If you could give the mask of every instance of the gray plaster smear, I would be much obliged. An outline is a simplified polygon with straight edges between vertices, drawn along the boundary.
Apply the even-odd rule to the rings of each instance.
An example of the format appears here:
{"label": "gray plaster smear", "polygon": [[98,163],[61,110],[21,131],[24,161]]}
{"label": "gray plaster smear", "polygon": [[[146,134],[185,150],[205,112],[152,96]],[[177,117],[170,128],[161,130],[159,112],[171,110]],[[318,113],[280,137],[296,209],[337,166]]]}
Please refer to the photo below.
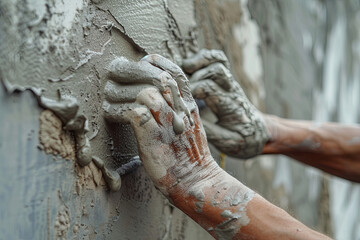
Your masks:
{"label": "gray plaster smear", "polygon": [[[282,117],[350,122],[359,122],[360,83],[358,70],[359,62],[359,35],[356,31],[359,12],[358,1],[278,0],[261,1],[257,0],[182,0],[91,0],[0,0],[0,201],[0,239],[213,239],[208,233],[170,204],[153,186],[137,159],[136,143],[130,126],[104,120],[103,105],[110,63],[120,57],[136,62],[147,54],[160,54],[179,64],[202,48],[223,50],[229,59],[232,73],[244,89],[245,94],[257,108]],[[225,169],[254,190],[292,213],[307,225],[340,239],[359,239],[359,187],[340,180],[328,180],[320,173],[284,158],[274,157],[257,157],[246,162],[226,156]],[[68,129],[77,150],[88,144],[87,153],[93,161],[81,169],[94,169],[89,174],[95,179],[96,163],[100,166],[99,172],[107,173],[117,179],[115,171],[122,176],[120,190],[113,192],[100,183],[95,187],[83,186],[79,192],[79,171],[73,159],[65,160],[59,155],[45,153],[39,142],[39,119],[45,108],[51,109]],[[75,99],[76,107],[68,106],[57,110],[41,101],[46,98],[62,107],[65,99]],[[206,107],[201,113],[204,119],[214,120]],[[211,146],[214,157],[219,160],[219,152]]]}
{"label": "gray plaster smear", "polygon": [[[49,1],[45,0],[23,1],[6,1],[0,1],[0,30],[1,122],[1,177],[0,200],[9,204],[0,208],[1,224],[1,239],[72,239],[73,237],[87,239],[166,239],[173,238],[208,239],[212,237],[181,212],[173,208],[154,187],[139,164],[128,164],[129,160],[137,154],[136,143],[130,127],[126,124],[115,124],[104,121],[102,106],[104,89],[110,64],[117,57],[125,57],[132,61],[138,61],[148,53],[158,53],[179,61],[187,54],[185,46],[188,38],[187,34],[195,25],[193,4],[190,0],[180,3],[180,9],[189,13],[187,18],[179,22],[179,27],[169,8],[178,9],[179,4],[160,1],[78,1]],[[64,126],[79,116],[84,116],[82,140],[89,142],[90,148],[89,156],[95,160],[95,164],[101,169],[105,166],[103,173],[112,176],[119,168],[119,173],[130,172],[122,178],[120,191],[110,193],[107,186],[99,186],[94,189],[84,189],[78,194],[76,186],[78,179],[73,160],[66,161],[59,156],[47,155],[38,148],[39,117],[43,107],[51,109],[62,121]],[[67,98],[74,98],[77,107],[72,110],[72,105],[64,102]],[[126,169],[133,165],[139,168]],[[180,33],[180,24],[184,34]]]}

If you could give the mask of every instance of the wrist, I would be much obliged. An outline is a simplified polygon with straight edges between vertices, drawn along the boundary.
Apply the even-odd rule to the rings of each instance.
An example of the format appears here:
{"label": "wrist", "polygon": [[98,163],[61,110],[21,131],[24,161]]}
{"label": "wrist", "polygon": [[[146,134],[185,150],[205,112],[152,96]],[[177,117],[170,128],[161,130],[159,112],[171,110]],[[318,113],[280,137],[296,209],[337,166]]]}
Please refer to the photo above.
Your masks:
{"label": "wrist", "polygon": [[298,152],[313,152],[319,150],[318,147],[319,144],[316,139],[318,134],[311,126],[309,122],[296,120],[289,120],[280,118],[276,116],[270,115],[265,115],[264,117],[267,129],[268,129],[270,137],[268,142],[265,145],[263,151],[264,154],[282,154],[286,155]]}
{"label": "wrist", "polygon": [[200,188],[205,183],[210,183],[210,182],[214,183],[218,182],[223,178],[225,174],[228,174],[221,168],[219,166],[211,156],[206,162],[187,169],[186,173],[178,174],[177,179],[172,185],[167,188],[167,192],[169,197],[169,200],[174,201],[181,201],[188,196],[192,194],[193,189]]}
{"label": "wrist", "polygon": [[195,167],[191,170],[187,176],[180,179],[177,182],[167,189],[167,193],[166,195],[170,202],[187,214],[191,215],[198,212],[200,209],[199,202],[203,202],[207,200],[204,199],[207,191],[206,189],[220,184],[231,176],[218,165],[211,157],[207,164],[203,166],[200,170]]}
{"label": "wrist", "polygon": [[269,135],[269,138],[268,143],[271,142],[276,142],[278,138],[279,124],[279,122],[280,118],[276,116],[267,114],[262,114],[263,116],[265,126]]}
{"label": "wrist", "polygon": [[262,153],[265,154],[275,154],[279,153],[278,151],[277,144],[279,137],[279,124],[280,118],[276,116],[273,115],[263,114],[264,123],[266,128],[269,135],[269,139],[264,145]]}
{"label": "wrist", "polygon": [[229,236],[235,236],[241,228],[249,223],[249,219],[246,212],[247,210],[247,204],[251,201],[255,194],[252,190],[248,188],[223,170],[219,168],[215,174],[213,174],[208,178],[203,178],[187,189],[187,191],[177,195],[176,197],[171,196],[172,201],[175,206],[185,213],[204,228],[212,235],[217,238],[221,237],[223,231],[227,231]]}

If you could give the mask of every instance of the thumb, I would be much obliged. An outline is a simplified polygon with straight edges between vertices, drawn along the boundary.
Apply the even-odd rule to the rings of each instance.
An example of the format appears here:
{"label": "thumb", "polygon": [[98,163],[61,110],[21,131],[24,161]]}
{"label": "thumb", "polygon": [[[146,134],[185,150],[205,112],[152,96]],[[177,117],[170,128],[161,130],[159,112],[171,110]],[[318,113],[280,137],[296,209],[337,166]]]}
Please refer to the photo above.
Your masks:
{"label": "thumb", "polygon": [[155,120],[147,107],[139,104],[137,104],[135,108],[131,109],[127,112],[126,117],[129,121],[134,131],[137,140],[139,145],[144,144],[148,145],[149,144],[149,140],[151,141],[153,133],[154,133],[159,126]]}

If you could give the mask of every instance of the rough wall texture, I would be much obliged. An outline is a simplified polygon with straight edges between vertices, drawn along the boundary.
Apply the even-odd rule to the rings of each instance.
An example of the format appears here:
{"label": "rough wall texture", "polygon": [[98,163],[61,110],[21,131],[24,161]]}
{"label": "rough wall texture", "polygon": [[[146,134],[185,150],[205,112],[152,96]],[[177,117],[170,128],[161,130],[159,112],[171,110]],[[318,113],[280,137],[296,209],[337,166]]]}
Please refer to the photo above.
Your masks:
{"label": "rough wall texture", "polygon": [[[245,2],[235,0],[210,2],[204,1],[167,1],[163,0],[131,1],[100,0],[88,1],[61,1],[39,0],[18,1],[2,0],[0,4],[0,37],[1,109],[1,177],[0,199],[8,204],[0,207],[0,217],[7,222],[1,225],[1,239],[69,239],[73,238],[96,239],[205,239],[212,238],[190,219],[169,204],[154,188],[141,167],[122,178],[121,190],[114,192],[109,191],[109,182],[101,169],[91,159],[102,159],[107,170],[116,170],[137,154],[136,146],[129,126],[107,123],[102,116],[103,89],[107,79],[109,63],[116,57],[122,56],[136,61],[148,53],[159,53],[179,63],[185,58],[203,47],[224,49],[237,66],[234,70],[238,78],[248,88],[252,101],[261,104],[261,63],[257,47],[259,39],[249,40],[245,49],[247,38],[241,31],[245,31],[241,24],[249,20],[249,15],[244,15],[242,8],[246,8]],[[249,62],[244,63],[243,54],[251,55],[253,50],[258,71],[250,71]],[[233,37],[234,26],[237,26],[237,38]]]}
{"label": "rough wall texture", "polygon": [[[50,1],[46,0],[12,1],[2,0],[0,4],[0,35],[1,111],[0,148],[1,174],[0,200],[7,203],[0,208],[2,222],[0,239],[160,239],[206,239],[211,237],[190,219],[169,204],[153,186],[141,167],[134,172],[123,177],[120,191],[110,192],[104,181],[104,173],[92,162],[87,162],[90,158],[102,159],[108,169],[115,170],[138,153],[129,126],[109,124],[103,120],[101,107],[108,64],[119,55],[137,61],[147,53],[159,53],[180,62],[194,46],[192,30],[195,26],[194,10],[192,1],[128,1]],[[42,109],[38,104],[53,111]]]}
{"label": "rough wall texture", "polygon": [[[61,1],[39,0],[0,0],[0,76],[2,84],[0,88],[0,200],[5,203],[0,208],[0,219],[7,224],[0,224],[0,239],[185,239],[212,239],[189,218],[173,207],[157,192],[141,167],[122,178],[121,190],[114,192],[109,191],[102,171],[92,162],[86,162],[93,157],[102,159],[109,170],[116,170],[138,153],[129,126],[110,124],[103,120],[101,108],[109,64],[115,57],[122,56],[135,61],[148,53],[159,53],[178,63],[201,48],[215,48],[224,50],[231,62],[233,72],[254,104],[267,112],[290,118],[359,122],[359,56],[359,33],[354,30],[359,20],[359,2],[349,0],[341,2],[310,0],[303,1],[273,0],[266,1],[246,0],[207,1],[203,0],[149,0],[145,1],[115,0],[65,0]],[[359,188],[346,182],[325,178],[318,172],[281,157],[263,157],[244,162],[227,157],[222,163],[230,173],[278,205],[288,210],[307,225],[342,239],[359,239]],[[216,158],[220,159],[218,152],[212,149]],[[82,167],[74,162],[87,163]]]}

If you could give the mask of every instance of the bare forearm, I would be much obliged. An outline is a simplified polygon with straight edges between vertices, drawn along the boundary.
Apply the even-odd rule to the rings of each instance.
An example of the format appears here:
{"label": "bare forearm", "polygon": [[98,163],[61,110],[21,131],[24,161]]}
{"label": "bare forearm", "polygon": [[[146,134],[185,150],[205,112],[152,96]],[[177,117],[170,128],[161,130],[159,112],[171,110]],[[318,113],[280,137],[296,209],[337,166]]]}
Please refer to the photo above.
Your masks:
{"label": "bare forearm", "polygon": [[250,220],[249,225],[242,228],[241,230],[242,234],[253,236],[249,239],[330,239],[328,237],[309,228],[291,216],[283,210],[270,203],[259,195],[255,195],[255,197],[249,203],[247,207],[247,214]]}
{"label": "bare forearm", "polygon": [[195,184],[190,190],[184,192],[173,189],[174,190],[170,197],[175,205],[192,218],[213,236],[218,239],[328,239],[327,237],[316,232],[310,229],[292,217],[281,209],[273,205],[229,175],[222,170],[215,177],[209,180]]}
{"label": "bare forearm", "polygon": [[270,141],[264,146],[263,153],[268,154],[283,154],[291,157],[297,160],[325,171],[331,174],[353,181],[360,182],[360,125],[344,125],[332,123],[315,124],[309,121],[303,121],[287,120],[273,116],[265,115],[266,123],[271,136]]}

